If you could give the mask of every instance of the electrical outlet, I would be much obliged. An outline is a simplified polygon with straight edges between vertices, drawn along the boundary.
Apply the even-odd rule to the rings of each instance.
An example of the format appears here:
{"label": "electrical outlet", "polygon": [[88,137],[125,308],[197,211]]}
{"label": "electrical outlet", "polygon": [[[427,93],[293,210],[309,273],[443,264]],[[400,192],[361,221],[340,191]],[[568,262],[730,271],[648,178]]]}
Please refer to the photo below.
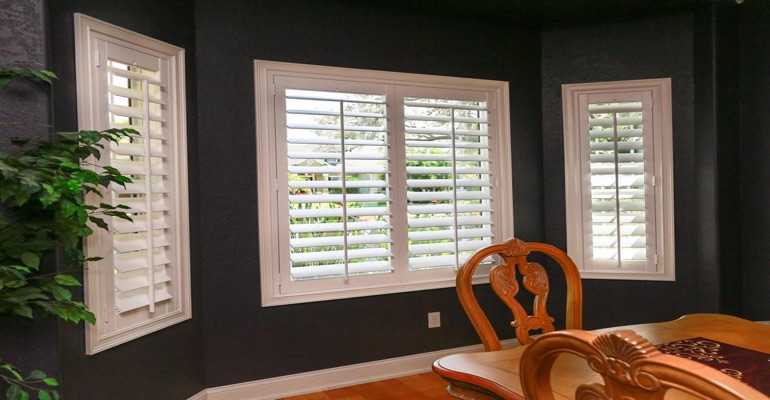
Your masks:
{"label": "electrical outlet", "polygon": [[437,328],[441,326],[440,312],[432,312],[428,313],[428,328]]}

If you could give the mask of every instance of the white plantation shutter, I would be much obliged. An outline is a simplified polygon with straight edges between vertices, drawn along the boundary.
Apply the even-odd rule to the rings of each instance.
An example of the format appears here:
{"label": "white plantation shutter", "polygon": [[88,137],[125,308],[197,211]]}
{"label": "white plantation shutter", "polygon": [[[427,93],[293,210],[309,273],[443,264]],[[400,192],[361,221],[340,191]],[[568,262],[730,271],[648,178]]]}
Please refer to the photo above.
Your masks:
{"label": "white plantation shutter", "polygon": [[583,277],[634,279],[673,279],[673,215],[671,210],[673,202],[670,190],[671,151],[670,114],[667,124],[665,108],[670,101],[664,101],[665,79],[648,86],[644,80],[641,84],[627,83],[628,90],[622,90],[624,86],[616,87],[611,83],[595,88],[590,84],[565,85],[565,172],[567,176],[568,251],[583,270]]}
{"label": "white plantation shutter", "polygon": [[115,275],[115,313],[121,314],[144,307],[151,313],[155,312],[156,305],[171,299],[173,268],[172,253],[173,231],[167,220],[174,218],[166,203],[171,202],[174,182],[168,178],[169,152],[168,124],[164,117],[166,111],[164,98],[168,89],[162,78],[168,75],[166,63],[152,57],[143,64],[137,64],[136,59],[147,55],[106,43],[107,87],[110,121],[110,128],[133,127],[144,134],[123,144],[109,146],[110,164],[132,178],[133,182],[124,187],[113,185],[111,204],[131,203],[127,212],[134,221],[113,220],[112,234]]}
{"label": "white plantation shutter", "polygon": [[412,270],[439,268],[456,268],[475,250],[491,243],[492,234],[490,181],[491,173],[488,111],[486,100],[470,100],[439,98],[405,97],[404,102],[404,129],[406,152],[406,192],[408,217],[409,265]]}
{"label": "white plantation shutter", "polygon": [[[622,96],[613,95],[611,99],[601,95],[581,95],[579,104],[587,123],[585,139],[590,150],[587,165],[590,183],[584,187],[589,198],[591,211],[584,214],[592,233],[587,236],[586,257],[592,257],[592,264],[604,268],[615,266],[630,270],[645,270],[647,266],[646,260],[655,254],[655,220],[646,218],[655,215],[652,182],[654,162],[652,156],[652,136],[649,131],[652,127],[652,112],[650,92],[636,92]],[[618,101],[622,97],[629,101]]]}
{"label": "white plantation shutter", "polygon": [[387,128],[385,96],[381,94],[354,93],[290,89],[292,85],[311,85],[305,80],[280,80],[285,99],[286,167],[288,188],[289,246],[290,272],[292,280],[333,278],[364,274],[387,273],[392,270],[390,245],[391,239]]}
{"label": "white plantation shutter", "polygon": [[[90,30],[80,40],[79,75],[82,97],[81,125],[83,129],[133,128],[141,134],[106,145],[99,164],[115,167],[134,181],[123,186],[112,185],[109,192],[91,201],[125,205],[132,221],[116,218],[108,219],[109,233],[99,229],[85,242],[88,256],[104,257],[101,261],[89,263],[87,278],[87,302],[97,317],[97,323],[89,329],[88,350],[91,354],[190,317],[189,292],[189,250],[187,221],[186,160],[184,138],[184,115],[182,50],[142,37],[134,38],[141,44],[129,42],[130,34],[120,39],[115,38],[114,28],[83,17],[81,27],[89,26]],[[106,31],[114,35],[101,35]]]}
{"label": "white plantation shutter", "polygon": [[498,112],[496,104],[506,104],[505,83],[498,82],[257,61],[257,86],[260,234],[263,295],[263,306],[451,286],[458,266],[477,249],[497,239],[513,236],[510,196],[510,166],[506,112]]}

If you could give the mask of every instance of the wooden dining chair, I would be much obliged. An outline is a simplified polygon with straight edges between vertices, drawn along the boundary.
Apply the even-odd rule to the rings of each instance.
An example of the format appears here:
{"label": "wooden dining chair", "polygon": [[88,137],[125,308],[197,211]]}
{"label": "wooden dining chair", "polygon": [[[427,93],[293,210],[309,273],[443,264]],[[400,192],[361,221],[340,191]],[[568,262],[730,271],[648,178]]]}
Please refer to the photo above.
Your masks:
{"label": "wooden dining chair", "polygon": [[[593,382],[582,383],[575,390],[575,399],[585,399],[662,400],[670,389],[675,389],[703,399],[722,400],[749,399],[753,400],[768,399],[764,394],[735,378],[702,363],[674,355],[664,354],[646,339],[629,330],[616,331],[602,334],[579,330],[563,330],[540,336],[529,345],[523,353],[520,366],[520,378],[526,400],[554,400],[554,387],[564,380],[552,379],[552,368],[558,356],[567,353],[583,357],[592,370],[601,375],[603,383]],[[567,388],[559,388],[558,392],[564,395]]]}
{"label": "wooden dining chair", "polygon": [[[555,261],[566,278],[566,314],[564,322],[567,329],[582,329],[582,286],[578,269],[569,256],[561,250],[551,245],[533,242],[525,242],[514,237],[503,243],[491,245],[477,250],[460,268],[456,277],[456,289],[461,304],[482,341],[485,351],[495,351],[503,349],[500,340],[474,294],[473,285],[473,274],[481,264],[489,261],[491,255],[495,265],[491,269],[489,275],[490,284],[495,293],[513,314],[513,320],[510,324],[515,330],[516,337],[521,344],[531,343],[531,331],[543,333],[554,331],[554,318],[548,314],[547,304],[551,288],[547,269],[543,265],[530,259],[531,255],[540,253]],[[531,313],[516,299],[522,286],[534,296]],[[553,270],[558,270],[558,267],[544,263]]]}

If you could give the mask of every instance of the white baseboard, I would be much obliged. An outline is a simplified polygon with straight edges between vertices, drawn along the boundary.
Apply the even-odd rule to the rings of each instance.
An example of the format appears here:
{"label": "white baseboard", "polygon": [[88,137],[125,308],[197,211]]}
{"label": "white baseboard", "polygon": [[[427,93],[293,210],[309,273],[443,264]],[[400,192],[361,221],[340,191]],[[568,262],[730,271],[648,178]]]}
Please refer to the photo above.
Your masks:
{"label": "white baseboard", "polygon": [[[206,389],[187,400],[270,400],[320,391],[398,377],[430,371],[432,363],[436,360],[444,356],[457,353],[483,351],[483,346],[475,345],[426,353],[334,368],[272,378]],[[514,347],[519,344],[515,339],[503,340],[504,348]]]}

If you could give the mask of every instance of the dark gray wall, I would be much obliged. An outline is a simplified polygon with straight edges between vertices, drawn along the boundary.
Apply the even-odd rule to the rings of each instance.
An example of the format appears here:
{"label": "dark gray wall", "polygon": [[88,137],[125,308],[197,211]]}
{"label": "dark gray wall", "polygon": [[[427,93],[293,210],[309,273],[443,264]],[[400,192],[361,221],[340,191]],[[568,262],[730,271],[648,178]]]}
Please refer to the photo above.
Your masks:
{"label": "dark gray wall", "polygon": [[734,222],[742,223],[742,264],[730,263],[732,271],[741,268],[744,273],[743,287],[744,313],[746,317],[764,320],[770,319],[770,302],[767,297],[770,292],[770,213],[768,209],[768,200],[770,196],[770,180],[770,23],[770,2],[762,1],[746,1],[740,13],[740,138],[741,142],[740,175],[741,193],[740,216],[734,215]]}
{"label": "dark gray wall", "polygon": [[696,244],[697,287],[697,299],[701,309],[712,309],[726,314],[742,315],[741,282],[743,278],[742,271],[735,266],[741,265],[741,253],[733,250],[740,248],[741,234],[741,224],[736,222],[740,201],[739,169],[738,92],[739,41],[737,28],[739,5],[725,3],[702,9],[694,14],[696,26],[694,37],[695,85],[694,160],[695,193],[691,194],[693,209],[697,214],[696,225],[687,231],[694,236]]}
{"label": "dark gray wall", "polygon": [[[201,224],[208,236],[201,244],[204,273],[205,364],[208,387],[449,348],[479,342],[460,307],[453,289],[449,289],[266,308],[260,307],[257,183],[255,144],[253,61],[258,59],[510,81],[515,182],[516,232],[529,241],[542,238],[540,159],[540,61],[538,32],[461,17],[433,16],[392,6],[356,1],[292,1],[229,1],[227,8],[210,1],[196,1],[197,54],[199,79],[199,134],[200,140]],[[426,329],[426,314],[431,311],[442,311],[442,329]]]}

